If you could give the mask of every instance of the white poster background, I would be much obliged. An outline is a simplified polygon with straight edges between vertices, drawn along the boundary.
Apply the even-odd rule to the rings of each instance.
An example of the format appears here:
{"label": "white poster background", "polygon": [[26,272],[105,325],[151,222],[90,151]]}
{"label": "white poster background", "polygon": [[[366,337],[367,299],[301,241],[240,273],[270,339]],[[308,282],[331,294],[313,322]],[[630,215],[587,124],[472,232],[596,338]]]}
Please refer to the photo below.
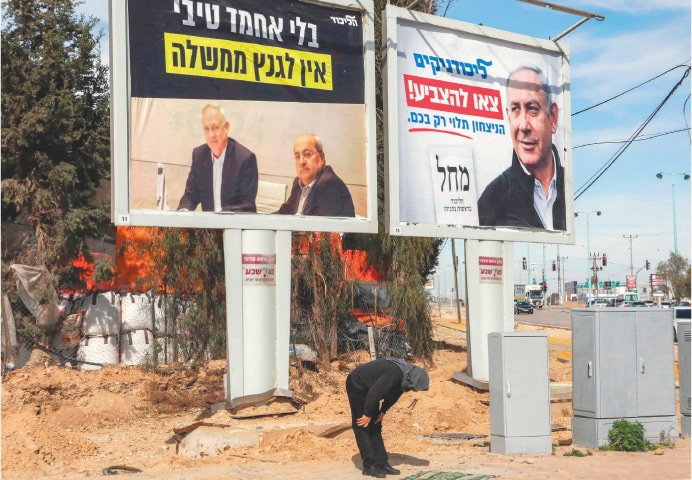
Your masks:
{"label": "white poster background", "polygon": [[[475,188],[474,211],[477,199],[492,180],[511,165],[513,148],[506,111],[506,81],[511,72],[520,66],[537,66],[544,72],[553,90],[553,98],[559,109],[557,130],[552,140],[561,156],[560,161],[564,167],[564,109],[561,55],[486,37],[482,38],[432,25],[415,24],[402,21],[397,24],[397,51],[399,138],[400,221],[404,222],[472,226],[478,226],[478,216],[463,212],[453,215],[442,208],[435,190],[440,184],[439,179],[433,177],[430,163],[431,145],[439,149],[469,151],[472,165],[470,182]],[[474,110],[474,114],[461,114],[448,111],[464,101]],[[429,108],[414,107],[408,104],[425,96]],[[489,93],[478,98],[473,92]],[[484,117],[483,112],[500,118]],[[492,103],[499,96],[501,105]]]}
{"label": "white poster background", "polygon": [[479,221],[476,205],[477,197],[475,183],[469,180],[474,177],[474,163],[471,149],[466,147],[450,148],[431,146],[429,156],[431,176],[433,183],[434,198],[436,217],[436,222],[442,224],[459,224],[478,225]]}

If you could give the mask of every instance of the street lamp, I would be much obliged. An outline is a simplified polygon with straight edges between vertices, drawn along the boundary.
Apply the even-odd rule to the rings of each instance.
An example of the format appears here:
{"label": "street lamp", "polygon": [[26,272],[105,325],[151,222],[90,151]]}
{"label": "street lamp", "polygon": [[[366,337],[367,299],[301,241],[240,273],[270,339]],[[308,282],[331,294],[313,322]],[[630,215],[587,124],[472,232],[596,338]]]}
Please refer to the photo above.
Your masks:
{"label": "street lamp", "polygon": [[676,256],[678,253],[677,232],[676,213],[675,190],[675,176],[680,174],[683,178],[683,180],[690,180],[690,175],[686,173],[676,173],[664,172],[660,172],[656,174],[657,179],[662,179],[664,175],[670,175],[672,179],[672,186],[673,208],[674,230],[674,249]]}
{"label": "street lamp", "polygon": [[[591,283],[591,277],[589,272],[590,268],[590,257],[591,256],[590,249],[590,244],[589,235],[590,237],[589,228],[589,215],[594,212],[597,216],[601,216],[601,211],[590,211],[588,212],[575,212],[573,216],[577,217],[581,214],[586,215],[587,223],[587,282]],[[591,285],[590,285],[588,289],[587,306],[591,306]]]}

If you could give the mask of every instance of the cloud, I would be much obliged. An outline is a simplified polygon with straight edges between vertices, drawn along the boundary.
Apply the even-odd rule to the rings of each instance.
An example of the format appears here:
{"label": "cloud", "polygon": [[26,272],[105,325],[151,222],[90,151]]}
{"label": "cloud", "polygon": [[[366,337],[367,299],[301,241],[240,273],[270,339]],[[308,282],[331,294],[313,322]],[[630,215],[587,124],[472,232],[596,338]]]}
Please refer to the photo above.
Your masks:
{"label": "cloud", "polygon": [[[570,43],[572,66],[572,81],[580,86],[583,92],[589,92],[589,97],[596,99],[604,99],[628,89],[659,74],[672,67],[690,61],[690,47],[689,40],[690,34],[689,17],[658,28],[644,30],[623,32],[615,35],[594,37],[593,33],[582,33],[575,35]],[[680,69],[679,73],[671,73],[665,78],[679,77],[684,70]]]}

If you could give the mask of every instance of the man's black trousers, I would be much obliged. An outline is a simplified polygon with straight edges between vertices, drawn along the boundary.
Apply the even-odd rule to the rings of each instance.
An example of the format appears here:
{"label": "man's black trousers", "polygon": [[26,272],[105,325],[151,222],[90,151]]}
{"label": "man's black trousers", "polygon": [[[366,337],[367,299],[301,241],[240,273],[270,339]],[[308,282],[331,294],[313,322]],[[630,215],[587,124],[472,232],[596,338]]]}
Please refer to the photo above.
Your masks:
{"label": "man's black trousers", "polygon": [[349,401],[352,419],[352,427],[354,432],[357,445],[362,459],[364,467],[382,466],[388,462],[388,457],[382,437],[382,422],[376,423],[377,416],[373,417],[368,427],[361,427],[357,425],[357,419],[363,416],[364,412],[364,408],[367,391],[363,391],[354,384],[349,376],[346,381],[346,389]]}

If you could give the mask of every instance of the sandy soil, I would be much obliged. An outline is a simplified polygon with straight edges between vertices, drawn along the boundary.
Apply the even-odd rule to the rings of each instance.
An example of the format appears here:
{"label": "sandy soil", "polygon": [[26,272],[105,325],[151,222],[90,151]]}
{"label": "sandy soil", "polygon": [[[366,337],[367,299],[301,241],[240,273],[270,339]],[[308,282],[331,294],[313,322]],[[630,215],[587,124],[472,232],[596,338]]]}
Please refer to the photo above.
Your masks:
{"label": "sandy soil", "polygon": [[[357,352],[332,363],[332,372],[320,373],[298,364],[291,364],[290,386],[301,405],[296,414],[234,420],[227,410],[211,415],[210,405],[223,400],[223,376],[226,361],[215,361],[191,369],[182,365],[162,367],[156,372],[139,367],[111,367],[96,371],[79,371],[56,367],[35,366],[8,373],[2,385],[2,478],[77,478],[102,476],[104,467],[123,465],[140,469],[147,478],[193,478],[188,474],[178,477],[176,472],[195,471],[199,478],[224,478],[214,476],[215,469],[261,466],[256,477],[244,471],[243,478],[262,478],[262,469],[280,468],[282,478],[342,478],[336,472],[342,467],[359,479],[361,473],[352,467],[360,465],[352,432],[348,430],[332,438],[318,437],[305,430],[290,429],[257,446],[230,449],[218,456],[191,460],[177,455],[174,427],[200,420],[248,429],[282,426],[350,422],[350,415],[343,385],[347,375],[357,364],[369,360],[365,352]],[[430,373],[431,385],[429,392],[406,393],[384,419],[385,442],[395,464],[416,465],[416,452],[427,452],[431,455],[453,454],[462,463],[474,464],[474,458],[488,455],[489,427],[488,392],[480,392],[451,380],[454,371],[463,371],[466,367],[465,343],[461,332],[441,327],[436,329],[439,346],[432,366],[424,365]],[[558,452],[572,450],[570,426],[571,403],[553,409],[552,424],[567,427],[552,434]],[[550,374],[552,382],[571,383],[571,364],[550,355]],[[425,435],[462,433],[488,436],[468,443],[439,444]],[[569,338],[569,330],[518,325],[518,330],[544,331],[557,338]],[[319,469],[334,463],[334,475],[309,476],[299,473],[302,468]]]}

